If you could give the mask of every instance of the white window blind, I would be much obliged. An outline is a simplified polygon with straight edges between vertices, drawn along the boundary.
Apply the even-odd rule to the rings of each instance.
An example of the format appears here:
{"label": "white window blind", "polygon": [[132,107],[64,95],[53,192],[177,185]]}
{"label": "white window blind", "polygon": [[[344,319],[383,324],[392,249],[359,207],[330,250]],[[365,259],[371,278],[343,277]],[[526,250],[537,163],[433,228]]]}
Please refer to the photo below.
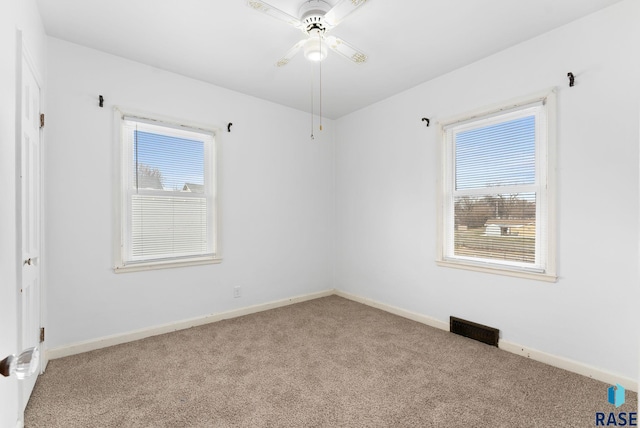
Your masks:
{"label": "white window blind", "polygon": [[547,156],[547,120],[544,102],[536,102],[505,111],[494,112],[485,116],[478,116],[444,126],[445,160],[444,217],[442,227],[443,259],[457,262],[542,273],[546,273],[548,250]]}
{"label": "white window blind", "polygon": [[210,131],[124,115],[122,119],[123,173],[122,192],[123,196],[122,223],[123,227],[122,262],[123,266],[152,262],[173,262],[193,259],[216,258],[216,196],[214,134]]}

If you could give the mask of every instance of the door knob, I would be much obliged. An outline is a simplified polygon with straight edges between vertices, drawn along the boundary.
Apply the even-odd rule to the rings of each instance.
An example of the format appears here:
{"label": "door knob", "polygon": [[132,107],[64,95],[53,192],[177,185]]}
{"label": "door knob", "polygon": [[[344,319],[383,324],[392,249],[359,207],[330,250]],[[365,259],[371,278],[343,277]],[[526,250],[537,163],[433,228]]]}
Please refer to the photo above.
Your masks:
{"label": "door knob", "polygon": [[18,379],[23,379],[32,375],[37,370],[39,361],[39,349],[37,346],[27,349],[17,356],[14,354],[8,356],[0,362],[0,374],[6,377],[10,376],[11,374],[15,374]]}

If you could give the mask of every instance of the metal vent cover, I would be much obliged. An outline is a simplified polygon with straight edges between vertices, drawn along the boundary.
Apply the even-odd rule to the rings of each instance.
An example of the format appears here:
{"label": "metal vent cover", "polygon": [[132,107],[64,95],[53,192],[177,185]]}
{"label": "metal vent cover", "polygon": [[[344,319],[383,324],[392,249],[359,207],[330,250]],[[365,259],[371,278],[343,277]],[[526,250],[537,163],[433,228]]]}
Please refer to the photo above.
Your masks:
{"label": "metal vent cover", "polygon": [[452,316],[450,316],[450,331],[453,333],[476,340],[489,345],[497,347],[499,339],[499,329],[479,324]]}

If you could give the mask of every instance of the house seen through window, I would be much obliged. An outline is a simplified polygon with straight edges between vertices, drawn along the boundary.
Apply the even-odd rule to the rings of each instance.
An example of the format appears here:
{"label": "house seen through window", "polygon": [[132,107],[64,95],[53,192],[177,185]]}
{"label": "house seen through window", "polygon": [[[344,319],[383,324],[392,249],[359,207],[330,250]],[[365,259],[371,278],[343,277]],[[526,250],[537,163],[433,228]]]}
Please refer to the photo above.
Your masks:
{"label": "house seen through window", "polygon": [[120,267],[132,266],[150,263],[154,264],[214,260],[217,254],[215,157],[214,134],[210,131],[140,118],[125,116],[121,120],[122,150],[122,206],[121,212],[122,234]]}
{"label": "house seen through window", "polygon": [[546,102],[539,101],[509,109],[476,116],[443,126],[444,153],[442,201],[443,207],[442,223],[439,227],[442,247],[439,261],[492,269],[550,274],[550,261],[548,177],[548,143]]}

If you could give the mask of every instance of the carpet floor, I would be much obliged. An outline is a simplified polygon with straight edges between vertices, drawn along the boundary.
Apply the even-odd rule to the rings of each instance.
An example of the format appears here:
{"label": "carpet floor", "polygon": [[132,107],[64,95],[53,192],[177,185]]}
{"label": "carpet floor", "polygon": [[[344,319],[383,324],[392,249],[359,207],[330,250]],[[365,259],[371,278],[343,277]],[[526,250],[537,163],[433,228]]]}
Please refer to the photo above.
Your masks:
{"label": "carpet floor", "polygon": [[637,394],[627,391],[625,404],[617,409],[607,402],[607,384],[538,362],[339,297],[332,296],[50,361],[46,373],[39,377],[25,415],[26,428],[121,427],[543,427],[594,427],[596,413],[637,412]]}

